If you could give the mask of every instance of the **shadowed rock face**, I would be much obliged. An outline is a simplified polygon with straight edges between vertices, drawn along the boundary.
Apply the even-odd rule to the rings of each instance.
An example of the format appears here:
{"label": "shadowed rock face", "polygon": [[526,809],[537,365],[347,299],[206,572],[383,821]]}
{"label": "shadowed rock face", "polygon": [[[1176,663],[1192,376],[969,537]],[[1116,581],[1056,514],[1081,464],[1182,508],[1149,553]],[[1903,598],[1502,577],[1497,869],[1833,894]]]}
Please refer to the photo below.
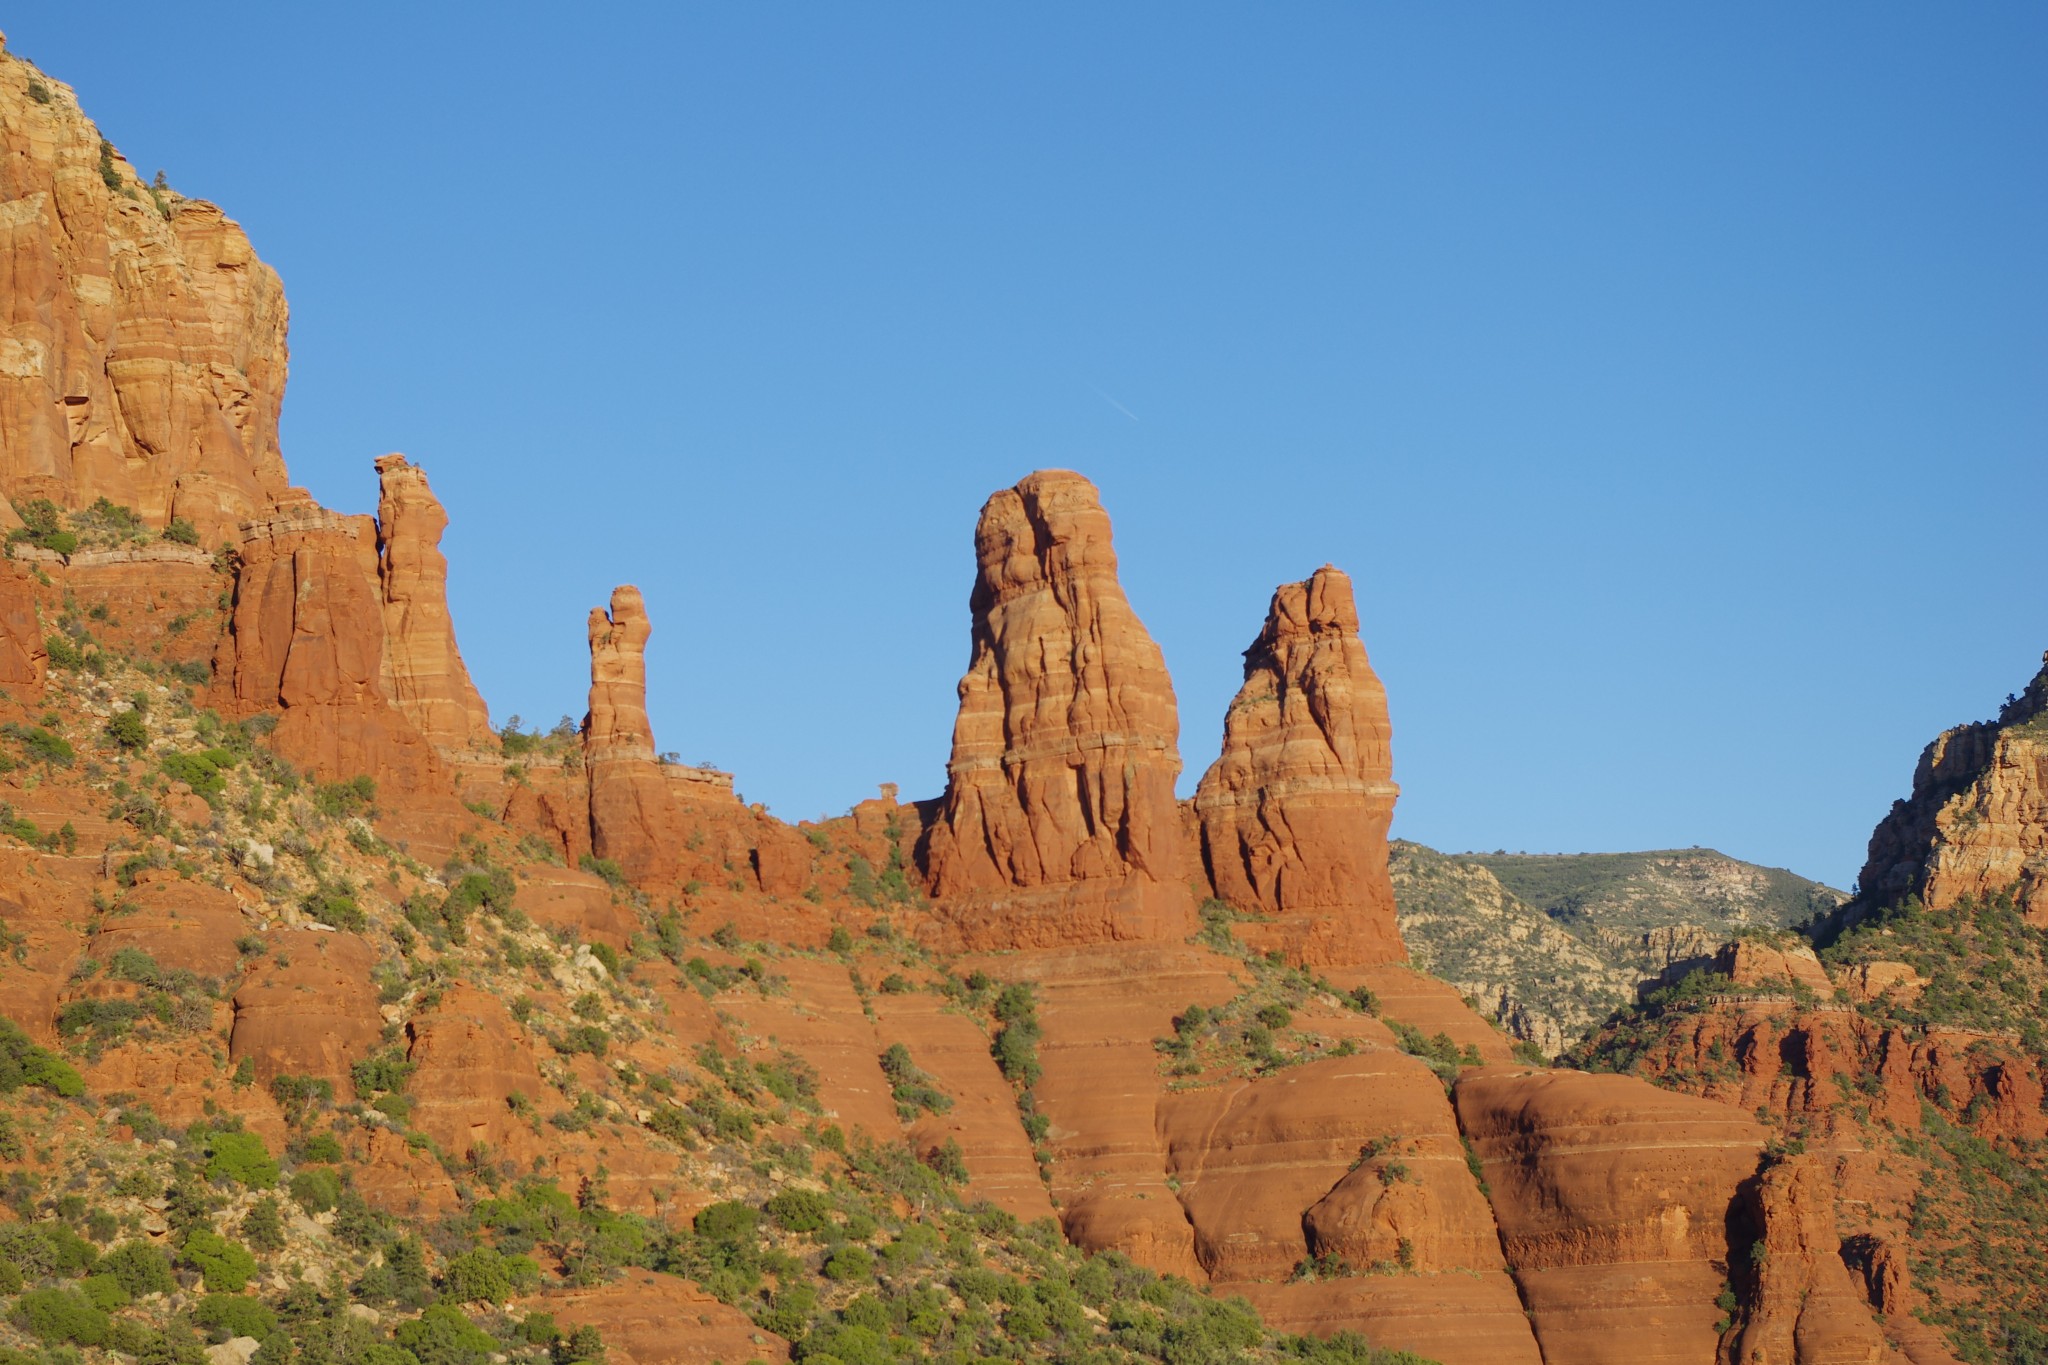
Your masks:
{"label": "shadowed rock face", "polygon": [[1405,960],[1387,867],[1386,835],[1398,789],[1391,780],[1390,731],[1385,692],[1363,649],[1350,579],[1327,565],[1303,582],[1284,585],[1275,592],[1264,628],[1245,654],[1245,682],[1226,715],[1221,755],[1203,777],[1194,800],[1204,868],[1215,896],[1267,921],[1240,926],[1240,936],[1263,951],[1277,950],[1306,965],[1357,964]]}
{"label": "shadowed rock face", "polygon": [[0,250],[9,264],[0,295],[0,493],[0,522],[18,524],[5,499],[45,499],[77,509],[103,496],[137,510],[150,525],[188,518],[211,546],[286,490],[276,428],[286,373],[286,306],[278,276],[255,256],[243,231],[211,204],[153,192],[99,136],[64,86],[49,83],[50,99],[31,99],[17,66],[0,84]]}
{"label": "shadowed rock face", "polygon": [[2011,889],[2031,923],[2048,927],[2048,654],[2041,669],[2022,694],[2007,703],[1997,721],[1961,726],[1943,733],[1924,750],[1915,771],[1911,798],[1898,802],[1874,831],[1859,882],[1865,904],[1884,906],[1914,895],[1933,908],[1947,908],[1966,896],[1984,897]]}
{"label": "shadowed rock face", "polygon": [[384,604],[387,694],[429,742],[442,751],[497,750],[487,707],[459,656],[446,596],[447,563],[438,546],[449,519],[430,489],[425,474],[397,453],[379,457],[378,569]]}
{"label": "shadowed rock face", "polygon": [[949,936],[964,947],[1000,948],[1175,938],[1192,931],[1192,916],[1174,787],[1179,770],[1177,709],[1162,655],[1131,609],[1117,580],[1109,523],[1093,484],[1075,473],[1043,470],[988,499],[976,530],[978,574],[972,598],[973,659],[962,681],[947,786],[920,853]]}

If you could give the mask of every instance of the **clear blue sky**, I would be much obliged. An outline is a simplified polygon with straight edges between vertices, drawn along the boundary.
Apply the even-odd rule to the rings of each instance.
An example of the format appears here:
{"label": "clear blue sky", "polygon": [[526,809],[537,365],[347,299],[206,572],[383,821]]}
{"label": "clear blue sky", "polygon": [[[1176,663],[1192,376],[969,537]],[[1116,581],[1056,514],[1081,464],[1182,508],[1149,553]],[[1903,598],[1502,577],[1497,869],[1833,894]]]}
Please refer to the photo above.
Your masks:
{"label": "clear blue sky", "polygon": [[224,205],[283,275],[294,310],[285,453],[297,480],[343,510],[374,507],[373,456],[397,448],[423,464],[451,513],[452,600],[464,652],[497,717],[583,712],[585,612],[621,580],[643,586],[655,621],[651,694],[659,745],[737,770],[741,790],[790,819],[840,811],[887,779],[920,796],[939,789],[967,636],[972,521],[983,497],[1040,465],[1080,468],[1104,488],[1132,601],[1163,647],[1180,693],[1187,790],[1208,760],[1272,586],[1333,560],[1356,578],[1368,647],[1392,694],[1401,833],[1441,847],[1572,851],[1702,844],[1846,885],[1924,741],[2022,686],[2048,645],[2043,526],[2048,480],[2048,10],[2038,5],[1229,5],[175,6],[74,1],[6,16],[10,45],[68,83],[140,170]]}

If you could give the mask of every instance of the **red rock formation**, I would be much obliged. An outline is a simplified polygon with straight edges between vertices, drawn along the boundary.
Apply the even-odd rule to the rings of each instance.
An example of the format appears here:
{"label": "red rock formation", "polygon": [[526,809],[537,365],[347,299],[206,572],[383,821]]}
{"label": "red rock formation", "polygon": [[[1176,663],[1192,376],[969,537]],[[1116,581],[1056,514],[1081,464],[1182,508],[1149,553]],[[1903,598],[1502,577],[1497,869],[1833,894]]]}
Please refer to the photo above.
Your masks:
{"label": "red rock formation", "polygon": [[267,1084],[280,1074],[326,1078],[342,1096],[349,1093],[349,1067],[375,1049],[381,1030],[377,994],[370,975],[376,958],[370,944],[350,933],[302,931],[264,935],[268,951],[235,993],[230,1048],[231,1060],[251,1059],[259,1082]]}
{"label": "red rock formation", "polygon": [[979,570],[972,598],[973,658],[962,682],[946,791],[919,851],[950,942],[979,949],[1178,939],[1193,929],[1174,783],[1179,771],[1177,709],[1162,655],[1132,611],[1117,581],[1110,526],[1093,485],[1077,474],[1044,470],[989,498],[975,535]]}
{"label": "red rock formation", "polygon": [[1728,1216],[1740,1186],[1755,1170],[1765,1134],[1750,1116],[1725,1105],[1664,1091],[1630,1077],[1490,1068],[1464,1073],[1454,1091],[1460,1125],[1481,1159],[1505,1253],[1530,1311],[1545,1359],[1597,1365],[1711,1360],[1718,1340],[1716,1299],[1729,1255]]}
{"label": "red rock formation", "polygon": [[790,1360],[790,1349],[783,1339],[756,1327],[745,1313],[708,1295],[691,1282],[652,1271],[633,1269],[612,1283],[593,1289],[572,1289],[533,1299],[526,1307],[554,1314],[565,1331],[584,1325],[596,1326],[608,1349],[608,1358],[622,1365],[719,1365],[723,1362],[759,1361],[774,1365]]}
{"label": "red rock formation", "polygon": [[0,564],[0,686],[23,700],[33,700],[41,696],[47,668],[47,652],[37,612],[35,586],[26,568],[10,563]]}
{"label": "red rock formation", "polygon": [[481,1148],[525,1167],[528,1158],[554,1145],[541,1141],[511,1108],[515,1094],[533,1103],[548,1092],[523,1032],[497,997],[459,983],[448,990],[438,1007],[408,1024],[408,1059],[416,1067],[408,1091],[413,1108],[413,1126],[433,1137],[441,1149],[465,1160]]}
{"label": "red rock formation", "polygon": [[1842,1256],[1842,1240],[1836,1230],[1835,1190],[1822,1157],[1800,1154],[1769,1165],[1744,1192],[1742,1217],[1755,1230],[1764,1255],[1753,1264],[1743,1318],[1730,1358],[1732,1365],[1772,1365],[1796,1361],[1804,1365],[1875,1362],[1887,1354],[1884,1339],[1872,1317],[1864,1288],[1854,1281]]}
{"label": "red rock formation", "polygon": [[1215,895],[1241,911],[1266,918],[1237,927],[1240,936],[1260,951],[1279,950],[1304,965],[1359,964],[1407,959],[1395,920],[1394,894],[1387,870],[1386,835],[1398,789],[1391,780],[1390,731],[1385,694],[1359,639],[1357,613],[1349,578],[1328,565],[1304,582],[1284,585],[1275,592],[1264,628],[1245,654],[1245,682],[1226,714],[1221,755],[1203,776],[1193,804],[1200,823],[1203,867]]}
{"label": "red rock formation", "polygon": [[425,473],[397,453],[376,459],[380,483],[377,554],[386,644],[384,686],[387,695],[431,744],[444,751],[480,749],[496,754],[498,745],[485,702],[471,680],[458,651],[446,596],[447,563],[438,546],[449,519],[428,485]]}
{"label": "red rock formation", "polygon": [[609,609],[593,608],[587,621],[591,658],[591,683],[584,738],[592,847],[597,857],[616,862],[634,884],[653,885],[676,880],[682,843],[672,793],[656,758],[646,706],[645,649],[651,630],[639,589],[626,584],[613,592]]}
{"label": "red rock formation", "polygon": [[280,754],[326,780],[371,774],[389,796],[441,796],[451,806],[447,777],[430,745],[384,694],[384,634],[373,525],[368,517],[343,517],[306,502],[243,526],[232,622],[215,659],[216,690],[224,709],[238,715],[282,711],[270,743]]}
{"label": "red rock formation", "polygon": [[0,490],[14,500],[44,498],[76,509],[102,496],[136,509],[151,526],[187,518],[212,545],[283,492],[286,481],[276,439],[286,369],[286,306],[276,274],[256,258],[243,232],[212,205],[148,189],[84,116],[68,88],[48,80],[49,101],[29,98],[30,69],[12,59],[0,64],[0,249],[9,265],[0,307]]}
{"label": "red rock formation", "polygon": [[2003,706],[1998,721],[1966,725],[1945,732],[1924,749],[1915,772],[1911,798],[1898,802],[1874,831],[1860,880],[1859,906],[1891,904],[1913,895],[1934,908],[1947,908],[1966,895],[1981,898],[2011,890],[2031,923],[2048,928],[2048,654],[2043,666],[2022,694]]}

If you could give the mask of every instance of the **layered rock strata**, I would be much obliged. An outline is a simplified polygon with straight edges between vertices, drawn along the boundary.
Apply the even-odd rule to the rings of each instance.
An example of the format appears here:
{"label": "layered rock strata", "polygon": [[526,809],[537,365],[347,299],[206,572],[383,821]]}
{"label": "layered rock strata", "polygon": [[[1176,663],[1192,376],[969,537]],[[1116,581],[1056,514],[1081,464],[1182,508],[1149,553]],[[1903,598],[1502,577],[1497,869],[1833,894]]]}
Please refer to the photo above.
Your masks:
{"label": "layered rock strata", "polygon": [[2024,693],[2009,699],[1996,721],[1971,724],[1945,731],[1924,749],[1914,774],[1911,797],[1898,802],[1873,833],[1859,882],[1861,895],[1851,912],[1915,897],[1933,908],[1947,908],[1966,896],[1983,899],[2010,890],[2032,924],[2048,927],[2048,654]]}
{"label": "layered rock strata", "polygon": [[442,751],[482,750],[495,753],[498,744],[485,702],[472,681],[458,651],[446,594],[447,562],[438,545],[449,518],[430,488],[424,472],[397,453],[376,459],[380,485],[377,560],[386,642],[384,682],[386,693],[429,743]]}
{"label": "layered rock strata", "polygon": [[652,632],[639,589],[625,584],[612,593],[609,609],[593,608],[587,620],[592,669],[588,713],[584,729],[584,749],[589,788],[589,824],[594,855],[618,864],[628,878],[638,884],[666,883],[677,878],[681,840],[673,797],[656,759],[646,705],[645,648]]}
{"label": "layered rock strata", "polygon": [[286,491],[276,429],[287,368],[285,299],[277,275],[256,257],[245,234],[215,206],[146,185],[84,116],[67,86],[43,81],[44,98],[31,98],[32,68],[12,61],[0,66],[0,254],[8,263],[0,306],[0,454],[0,522],[18,524],[7,502],[46,498],[63,507],[85,507],[101,496],[136,510],[151,527],[183,518],[212,546]]}
{"label": "layered rock strata", "polygon": [[1238,926],[1239,935],[1261,951],[1277,950],[1302,966],[1405,961],[1389,874],[1386,836],[1398,790],[1391,778],[1390,731],[1385,691],[1366,658],[1350,578],[1326,565],[1308,579],[1276,589],[1264,627],[1245,655],[1245,681],[1226,714],[1221,754],[1204,775],[1193,802],[1200,829],[1202,868],[1216,897],[1260,919]]}
{"label": "layered rock strata", "polygon": [[978,950],[1179,938],[1192,931],[1193,919],[1174,786],[1179,770],[1177,706],[1162,656],[1119,587],[1110,524],[1094,485],[1076,473],[1043,470],[988,499],[975,532],[978,572],[971,599],[973,656],[962,682],[946,787],[919,851],[949,942]]}

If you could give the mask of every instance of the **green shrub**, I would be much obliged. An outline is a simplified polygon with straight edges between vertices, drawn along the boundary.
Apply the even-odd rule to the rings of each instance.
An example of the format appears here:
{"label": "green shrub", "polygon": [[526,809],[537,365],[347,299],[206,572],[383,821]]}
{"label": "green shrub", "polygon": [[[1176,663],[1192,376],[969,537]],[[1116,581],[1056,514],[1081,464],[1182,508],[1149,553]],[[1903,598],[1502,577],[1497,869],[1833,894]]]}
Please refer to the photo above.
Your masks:
{"label": "green shrub", "polygon": [[396,1344],[408,1352],[422,1365],[485,1365],[497,1348],[496,1340],[478,1328],[459,1310],[445,1303],[437,1303],[426,1308],[419,1318],[399,1324],[393,1334]]}
{"label": "green shrub", "polygon": [[162,1250],[144,1241],[128,1241],[101,1257],[99,1268],[101,1272],[112,1275],[131,1298],[137,1299],[158,1293],[170,1294],[176,1290],[177,1282],[169,1259]]}
{"label": "green shrub", "polygon": [[863,1247],[855,1245],[845,1245],[833,1252],[823,1264],[822,1271],[827,1278],[843,1283],[869,1280],[874,1276],[875,1264],[873,1254]]}
{"label": "green shrub", "polygon": [[313,805],[323,814],[336,818],[346,818],[369,815],[374,804],[377,786],[369,775],[360,775],[346,781],[316,786],[313,796]]}
{"label": "green shrub", "polygon": [[107,723],[103,731],[106,738],[118,748],[129,751],[139,750],[147,746],[149,738],[148,730],[140,712],[133,708],[116,713]]}
{"label": "green shrub", "polygon": [[280,1172],[278,1163],[271,1158],[261,1138],[250,1132],[220,1132],[212,1135],[208,1142],[207,1177],[212,1180],[229,1180],[251,1189],[267,1189],[276,1186]]}
{"label": "green shrub", "polygon": [[763,1207],[767,1215],[785,1230],[802,1233],[818,1230],[828,1226],[831,1201],[824,1193],[810,1189],[793,1188],[784,1190],[769,1199]]}
{"label": "green shrub", "polygon": [[611,859],[598,857],[586,853],[581,856],[579,863],[582,869],[599,877],[615,888],[624,888],[627,884],[627,879],[619,863]]}
{"label": "green shrub", "polygon": [[168,754],[159,762],[160,770],[171,780],[185,783],[194,793],[211,800],[225,792],[226,781],[224,774],[235,766],[235,756],[226,749],[212,748],[200,752]]}
{"label": "green shrub", "polygon": [[271,1253],[282,1249],[285,1245],[284,1226],[281,1207],[276,1197],[265,1196],[254,1203],[242,1219],[239,1230],[242,1241],[256,1252]]}
{"label": "green shrub", "polygon": [[163,539],[176,543],[194,546],[198,545],[200,540],[199,532],[194,524],[188,520],[174,517],[163,532]]}
{"label": "green shrub", "polygon": [[126,1305],[132,1300],[115,1275],[103,1272],[85,1277],[79,1284],[80,1290],[94,1308],[110,1312]]}
{"label": "green shrub", "polygon": [[500,1253],[490,1247],[478,1247],[450,1260],[444,1272],[442,1289],[447,1298],[460,1303],[483,1302],[500,1305],[511,1295],[513,1288],[511,1276]]}
{"label": "green shrub", "polygon": [[76,1097],[84,1094],[84,1083],[77,1071],[61,1058],[34,1044],[22,1030],[10,1020],[0,1017],[0,1094],[9,1094],[25,1086],[37,1086],[63,1097]]}
{"label": "green shrub", "polygon": [[0,731],[20,743],[25,759],[65,767],[71,766],[75,758],[75,750],[68,740],[41,726],[24,726],[16,723],[0,726]]}
{"label": "green shrub", "polygon": [[182,1259],[199,1271],[210,1293],[239,1294],[257,1272],[257,1263],[246,1248],[204,1227],[193,1230],[187,1238],[181,1252]]}
{"label": "green shrub", "polygon": [[250,1337],[261,1341],[278,1328],[277,1314],[259,1300],[242,1294],[220,1293],[206,1295],[192,1308],[191,1315],[195,1324],[206,1330],[210,1339],[218,1343],[234,1337]]}
{"label": "green shrub", "polygon": [[110,1320],[106,1312],[93,1306],[78,1289],[33,1289],[20,1295],[10,1316],[16,1325],[47,1345],[71,1344],[96,1347],[106,1339]]}
{"label": "green shrub", "polygon": [[341,1195],[341,1183],[339,1175],[331,1169],[311,1168],[296,1172],[289,1183],[288,1191],[293,1200],[310,1216],[336,1208]]}

